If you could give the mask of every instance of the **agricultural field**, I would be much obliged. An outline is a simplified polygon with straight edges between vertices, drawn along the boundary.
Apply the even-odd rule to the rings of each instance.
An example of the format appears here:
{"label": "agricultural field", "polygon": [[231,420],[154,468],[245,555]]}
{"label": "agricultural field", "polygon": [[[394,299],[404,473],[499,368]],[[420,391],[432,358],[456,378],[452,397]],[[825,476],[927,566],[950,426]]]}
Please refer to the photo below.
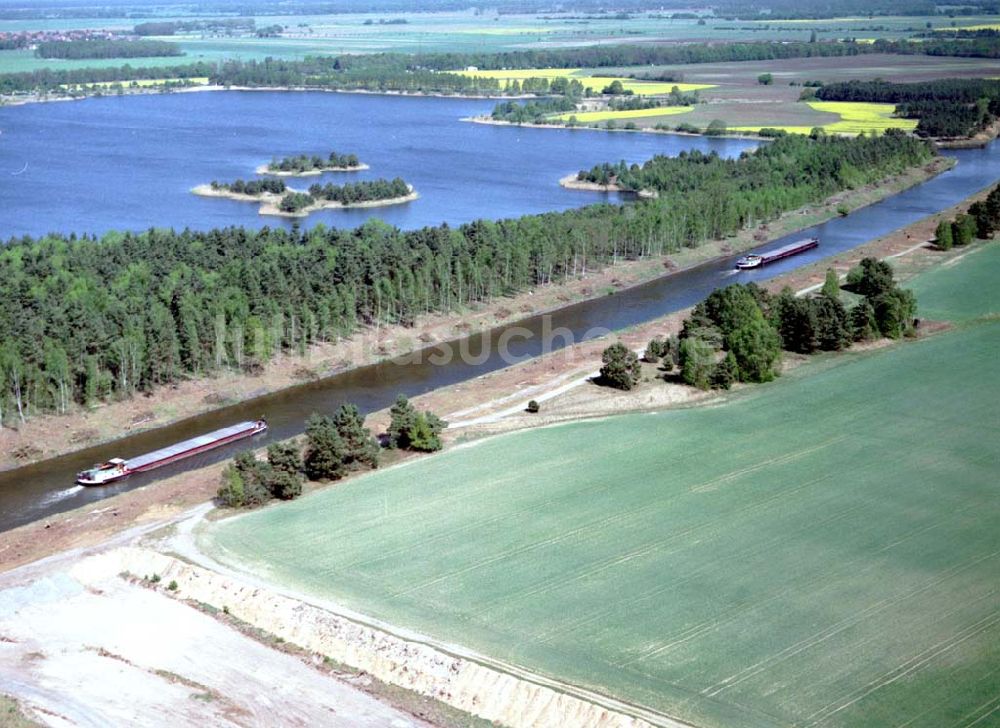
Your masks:
{"label": "agricultural field", "polygon": [[[1000,248],[993,246],[916,280],[914,286],[935,317],[965,320],[952,331],[874,351],[817,357],[773,383],[744,389],[713,405],[582,422],[495,437],[344,483],[301,499],[211,524],[201,538],[202,546],[226,562],[293,589],[334,600],[373,617],[544,675],[618,697],[707,728],[729,726],[989,725],[997,722],[1000,663],[1000,417],[997,410],[1000,299],[993,284],[1000,273]],[[970,300],[969,280],[985,284]]]}
{"label": "agricultural field", "polygon": [[[896,105],[890,104],[847,102],[814,102],[804,102],[811,109],[818,112],[836,114],[840,121],[817,124],[829,133],[842,134],[880,133],[890,128],[912,131],[916,128],[916,120],[893,117]],[[777,126],[788,133],[808,134],[813,127],[807,126]],[[759,131],[763,125],[731,127],[735,131]]]}
{"label": "agricultural field", "polygon": [[[579,18],[570,14],[520,15],[476,14],[467,12],[255,16],[256,27],[283,26],[284,32],[277,38],[188,34],[168,37],[179,44],[187,55],[181,60],[262,59],[268,56],[297,60],[309,55],[390,51],[409,52],[483,52],[610,43],[648,42],[807,41],[815,30],[819,40],[845,38],[903,38],[925,29],[928,21],[938,28],[951,27],[953,21],[935,17],[845,18],[814,21],[729,21],[707,17],[702,25],[695,19],[672,19],[661,13],[636,14],[628,18],[606,17]],[[127,31],[138,21],[127,18],[81,18],[77,19],[0,20],[0,31],[88,28]],[[121,65],[121,59],[89,61],[61,61],[35,58],[30,51],[0,51],[0,72],[25,71],[41,68],[66,68],[101,65]],[[955,27],[981,27],[996,23],[995,16],[968,16],[955,21]],[[163,66],[163,58],[129,59],[133,66]],[[190,16],[181,17],[165,15],[155,20],[191,20]],[[384,23],[380,20],[406,20],[406,24]]]}
{"label": "agricultural field", "polygon": [[[760,62],[678,65],[637,68],[625,67],[601,69],[601,73],[614,74],[621,78],[642,74],[670,74],[692,87],[700,87],[699,96],[702,102],[684,112],[671,108],[654,109],[631,117],[608,111],[577,114],[579,123],[602,123],[612,119],[630,121],[640,128],[650,128],[660,125],[674,126],[681,121],[703,129],[716,119],[723,121],[730,130],[752,132],[765,128],[779,128],[795,133],[808,133],[813,127],[822,127],[831,133],[853,134],[890,128],[913,129],[916,121],[892,118],[892,107],[888,105],[798,101],[806,82],[831,82],[852,79],[890,78],[901,81],[919,81],[957,77],[988,77],[1000,75],[1000,59],[966,59],[879,55],[843,58],[810,58]],[[758,76],[765,73],[772,74],[773,82],[767,85],[759,83]]]}
{"label": "agricultural field", "polygon": [[111,81],[97,82],[86,84],[63,84],[61,87],[69,90],[86,88],[109,89],[120,85],[126,88],[154,88],[169,84],[193,86],[201,86],[208,85],[209,77],[192,77],[187,79],[175,78],[147,79],[140,79],[124,82]]}
{"label": "agricultural field", "polygon": [[631,121],[653,117],[659,119],[692,112],[693,107],[687,106],[676,106],[672,107],[663,107],[648,109],[585,111],[560,114],[553,117],[561,121],[570,121],[575,118],[578,123],[584,124],[614,120]]}
{"label": "agricultural field", "polygon": [[688,92],[712,88],[714,84],[705,84],[641,81],[622,76],[595,75],[602,71],[595,69],[591,70],[579,69],[521,69],[519,70],[463,70],[455,72],[462,76],[496,79],[504,83],[502,87],[507,88],[511,82],[535,78],[544,78],[550,80],[561,78],[569,78],[580,82],[585,88],[597,93],[616,80],[621,82],[624,89],[638,95],[661,95],[670,93],[675,86],[682,92]]}
{"label": "agricultural field", "polygon": [[1000,273],[1000,242],[993,242],[988,245],[968,252],[958,262],[930,270],[914,280],[912,287],[920,303],[920,315],[928,319],[966,322],[985,317],[1000,315],[996,282]]}

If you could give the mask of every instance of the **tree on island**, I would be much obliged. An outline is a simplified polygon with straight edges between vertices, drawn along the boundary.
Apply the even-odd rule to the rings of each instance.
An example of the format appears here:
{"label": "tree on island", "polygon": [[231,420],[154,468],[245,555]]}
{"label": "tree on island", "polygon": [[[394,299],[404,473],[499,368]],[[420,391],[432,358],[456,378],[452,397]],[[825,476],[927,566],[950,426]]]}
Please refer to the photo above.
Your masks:
{"label": "tree on island", "polygon": [[314,198],[308,194],[297,192],[292,192],[285,195],[280,201],[278,206],[280,211],[287,213],[296,213],[314,204],[315,202]]}

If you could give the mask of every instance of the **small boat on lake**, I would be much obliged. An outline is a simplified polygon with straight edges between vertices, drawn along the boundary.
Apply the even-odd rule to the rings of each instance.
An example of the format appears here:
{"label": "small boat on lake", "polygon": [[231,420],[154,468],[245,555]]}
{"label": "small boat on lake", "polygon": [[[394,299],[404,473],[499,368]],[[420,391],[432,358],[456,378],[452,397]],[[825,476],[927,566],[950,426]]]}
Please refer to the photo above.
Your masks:
{"label": "small boat on lake", "polygon": [[818,247],[820,241],[814,237],[801,240],[771,251],[763,252],[759,254],[750,254],[737,259],[736,268],[743,270],[756,268],[806,251]]}
{"label": "small boat on lake", "polygon": [[267,430],[267,423],[263,418],[255,421],[246,421],[199,436],[170,446],[128,459],[115,458],[76,474],[76,484],[90,486],[105,485],[125,478],[134,473],[148,471],[201,453],[234,442],[254,436]]}

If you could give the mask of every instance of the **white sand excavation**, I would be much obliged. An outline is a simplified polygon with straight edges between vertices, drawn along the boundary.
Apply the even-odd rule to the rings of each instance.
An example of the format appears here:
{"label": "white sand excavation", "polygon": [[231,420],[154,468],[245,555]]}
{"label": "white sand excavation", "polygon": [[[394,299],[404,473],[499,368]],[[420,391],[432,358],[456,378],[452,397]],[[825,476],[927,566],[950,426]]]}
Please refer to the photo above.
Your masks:
{"label": "white sand excavation", "polygon": [[0,692],[14,696],[32,719],[50,726],[169,725],[256,726],[319,726],[416,728],[428,725],[315,668],[295,656],[272,649],[178,599],[116,575],[88,573],[88,561],[57,560],[33,564],[0,577]]}

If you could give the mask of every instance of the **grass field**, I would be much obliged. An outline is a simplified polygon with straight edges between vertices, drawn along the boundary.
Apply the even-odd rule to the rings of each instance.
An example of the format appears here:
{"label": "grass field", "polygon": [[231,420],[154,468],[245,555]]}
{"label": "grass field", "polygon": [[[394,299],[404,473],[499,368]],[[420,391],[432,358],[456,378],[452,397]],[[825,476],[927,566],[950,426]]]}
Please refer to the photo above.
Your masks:
{"label": "grass field", "polygon": [[[253,568],[280,583],[340,601],[362,612],[575,684],[590,687],[704,726],[995,726],[1000,708],[1000,385],[1000,321],[970,319],[999,309],[997,246],[918,280],[916,288],[939,318],[952,315],[968,322],[947,333],[877,351],[819,358],[776,381],[732,395],[726,404],[578,423],[501,436],[346,483],[293,502],[217,523],[205,535],[205,546],[227,561]],[[968,304],[969,280],[988,285]]]}
{"label": "grass field", "polygon": [[963,322],[983,317],[1000,316],[1000,296],[995,288],[1000,274],[1000,242],[993,242],[983,247],[972,250],[958,261],[927,272],[916,279],[912,287],[920,303],[920,315],[931,320],[949,320]]}

